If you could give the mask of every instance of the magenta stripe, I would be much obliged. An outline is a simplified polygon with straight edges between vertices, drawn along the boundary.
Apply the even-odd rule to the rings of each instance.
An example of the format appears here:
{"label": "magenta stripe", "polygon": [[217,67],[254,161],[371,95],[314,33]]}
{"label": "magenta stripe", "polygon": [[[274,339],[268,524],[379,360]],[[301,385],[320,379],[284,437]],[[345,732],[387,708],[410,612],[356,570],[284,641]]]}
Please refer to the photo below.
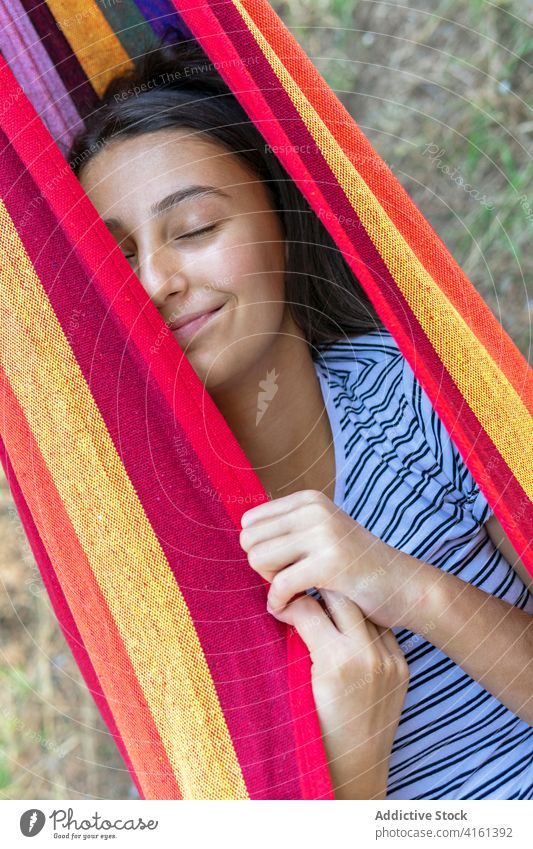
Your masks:
{"label": "magenta stripe", "polygon": [[[155,336],[147,332],[145,358],[141,358],[98,289],[98,279],[91,279],[44,202],[33,217],[27,218],[28,201],[38,193],[27,169],[21,169],[11,147],[4,148],[0,191],[28,252],[108,427],[111,436],[174,573],[193,617],[249,791],[253,798],[298,798],[300,792],[288,692],[285,627],[266,613],[266,587],[249,566],[238,541],[239,531],[229,518],[224,502],[210,496],[212,485],[151,374],[151,366],[159,354],[148,353]],[[117,275],[116,294],[125,297],[123,280]],[[94,243],[94,266],[99,263],[98,241]],[[227,493],[235,492],[234,477],[229,477]],[[138,324],[144,322],[143,307],[139,308]],[[10,191],[16,179],[16,192]]]}
{"label": "magenta stripe", "polygon": [[[220,72],[249,115],[254,114],[246,73],[252,78],[254,87],[262,96],[279,124],[260,120],[261,112],[255,122],[267,141],[284,149],[282,130],[296,149],[302,151],[301,158],[278,156],[314,209],[317,205],[312,185],[317,185],[338,219],[323,221],[372,299],[382,318],[397,340],[400,348],[430,398],[435,398],[434,408],[453,438],[465,462],[477,479],[495,452],[500,460],[499,467],[506,470],[500,479],[498,492],[492,479],[484,483],[484,490],[491,503],[506,501],[511,511],[515,505],[524,503],[525,493],[456,386],[363,226],[292,102],[232,2],[203,2],[219,22],[220,32],[204,26],[199,32],[199,18],[196,10],[186,11],[192,0],[175,0],[177,5],[213,61],[229,57],[223,42],[230,42],[243,64],[220,61]],[[354,263],[353,250],[345,250],[346,237],[363,261]],[[347,222],[344,227],[339,224],[338,217]]]}

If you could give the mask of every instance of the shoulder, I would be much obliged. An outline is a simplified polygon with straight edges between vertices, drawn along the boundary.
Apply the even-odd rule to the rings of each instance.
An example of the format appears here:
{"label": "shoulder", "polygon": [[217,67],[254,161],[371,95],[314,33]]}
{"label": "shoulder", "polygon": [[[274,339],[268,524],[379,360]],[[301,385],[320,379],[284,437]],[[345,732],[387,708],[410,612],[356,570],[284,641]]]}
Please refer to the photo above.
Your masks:
{"label": "shoulder", "polygon": [[329,362],[335,361],[349,365],[359,360],[365,360],[369,362],[378,362],[388,358],[402,356],[396,341],[390,332],[385,329],[376,329],[360,335],[353,336],[317,347],[315,359],[323,359]]}
{"label": "shoulder", "polygon": [[347,390],[349,387],[353,391],[364,388],[367,398],[379,392],[384,383],[383,378],[371,389],[376,375],[385,373],[389,376],[397,372],[401,372],[405,361],[392,334],[387,330],[374,330],[363,334],[346,338],[317,348],[314,355],[315,365],[317,369],[326,380],[332,389],[336,387]]}
{"label": "shoulder", "polygon": [[335,402],[352,422],[353,429],[372,445],[374,451],[382,453],[382,461],[396,465],[397,474],[407,475],[420,487],[430,480],[435,489],[435,496],[462,508],[470,514],[477,524],[483,524],[492,513],[491,509],[410,365],[400,350],[392,334],[386,330],[374,330],[362,335],[349,338],[319,349],[317,364],[332,390]]}

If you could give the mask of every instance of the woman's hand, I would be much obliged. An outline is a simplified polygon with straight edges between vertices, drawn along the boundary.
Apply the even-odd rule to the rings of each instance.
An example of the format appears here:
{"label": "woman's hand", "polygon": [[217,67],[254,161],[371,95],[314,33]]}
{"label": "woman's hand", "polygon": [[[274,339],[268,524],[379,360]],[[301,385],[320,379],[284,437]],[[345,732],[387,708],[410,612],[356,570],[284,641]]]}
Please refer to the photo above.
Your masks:
{"label": "woman's hand", "polygon": [[339,593],[323,591],[327,612],[317,600],[305,595],[288,604],[276,618],[293,626],[308,646],[312,662],[312,686],[332,783],[336,799],[385,799],[386,793],[390,754],[409,680],[408,665],[393,633],[365,619],[358,606]]}
{"label": "woman's hand", "polygon": [[429,566],[389,546],[354,520],[320,491],[304,490],[259,505],[243,514],[240,544],[247,553],[250,566],[272,584],[267,598],[270,612],[279,613],[292,598],[311,587],[335,590],[357,603],[364,615],[375,623],[387,627],[402,625],[412,606],[420,606],[426,586],[420,579]]}
{"label": "woman's hand", "polygon": [[277,618],[291,599],[312,586],[341,592],[358,605],[365,617],[384,627],[401,626],[422,636],[431,631],[430,641],[514,713],[529,724],[533,724],[533,702],[531,695],[530,671],[533,654],[533,631],[531,614],[449,573],[387,545],[361,526],[320,492],[306,490],[256,506],[243,515],[242,547],[247,551],[250,565],[271,583],[268,600]]}

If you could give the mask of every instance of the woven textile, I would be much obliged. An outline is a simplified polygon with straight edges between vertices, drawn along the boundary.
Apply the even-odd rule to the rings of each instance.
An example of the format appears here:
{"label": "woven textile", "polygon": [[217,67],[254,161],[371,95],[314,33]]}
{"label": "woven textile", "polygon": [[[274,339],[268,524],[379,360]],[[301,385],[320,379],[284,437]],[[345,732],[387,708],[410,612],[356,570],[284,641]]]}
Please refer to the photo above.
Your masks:
{"label": "woven textile", "polygon": [[301,639],[265,612],[266,587],[249,567],[238,540],[242,512],[267,497],[252,467],[62,156],[112,76],[130,66],[171,24],[196,37],[335,239],[422,384],[471,471],[532,573],[533,482],[531,401],[533,382],[526,362],[403,189],[267,3],[193,0],[105,3],[60,0],[0,2],[0,153],[0,320],[1,458],[24,526],[63,631],[143,798],[333,798],[311,687],[309,655]]}

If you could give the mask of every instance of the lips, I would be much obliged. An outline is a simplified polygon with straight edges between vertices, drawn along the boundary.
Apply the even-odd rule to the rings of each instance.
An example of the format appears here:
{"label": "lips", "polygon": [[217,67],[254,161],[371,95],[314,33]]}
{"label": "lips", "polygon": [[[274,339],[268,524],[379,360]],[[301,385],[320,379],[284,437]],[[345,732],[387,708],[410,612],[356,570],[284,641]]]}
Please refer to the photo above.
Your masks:
{"label": "lips", "polygon": [[223,304],[219,304],[218,306],[205,310],[199,311],[193,314],[181,317],[177,319],[169,325],[169,329],[173,331],[177,330],[193,322],[200,318],[202,318],[215,312],[223,306]]}
{"label": "lips", "polygon": [[225,304],[223,304],[218,307],[210,311],[199,313],[194,317],[183,317],[169,326],[173,332],[175,337],[181,344],[188,343],[200,330],[205,325],[212,321],[217,314],[223,311]]}

